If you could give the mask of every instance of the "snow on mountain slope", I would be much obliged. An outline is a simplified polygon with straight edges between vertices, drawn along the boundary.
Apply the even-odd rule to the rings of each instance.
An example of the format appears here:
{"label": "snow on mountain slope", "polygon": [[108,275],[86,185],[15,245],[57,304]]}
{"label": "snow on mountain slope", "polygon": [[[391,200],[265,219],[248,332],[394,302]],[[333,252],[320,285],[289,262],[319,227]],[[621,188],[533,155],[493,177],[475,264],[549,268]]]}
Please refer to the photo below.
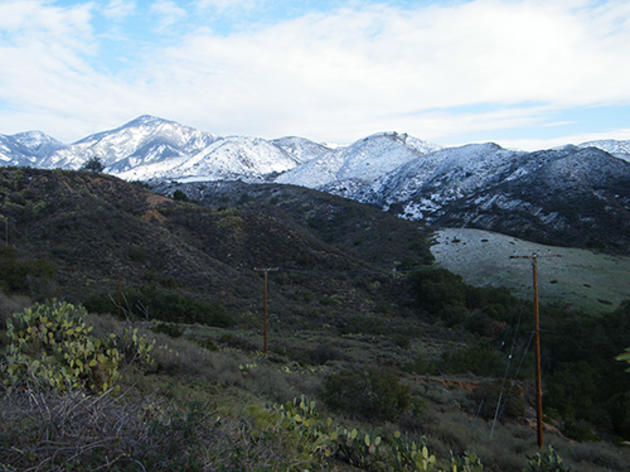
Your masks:
{"label": "snow on mountain slope", "polygon": [[52,137],[45,134],[39,131],[29,131],[11,135],[0,135],[0,162],[4,165],[27,166],[36,165],[39,160],[50,153],[65,147],[65,145]]}
{"label": "snow on mountain slope", "polygon": [[458,147],[441,149],[419,157],[374,180],[370,185],[361,189],[353,198],[388,207],[394,203],[408,200],[415,195],[422,194],[417,201],[417,210],[439,208],[445,201],[457,198],[487,184],[489,179],[501,179],[512,178],[511,173],[516,164],[514,158],[525,153],[506,150],[493,143],[473,144]]}
{"label": "snow on mountain slope", "polygon": [[596,147],[605,151],[616,157],[630,162],[630,140],[611,140],[598,140],[586,142],[579,145],[579,147]]}
{"label": "snow on mountain slope", "polygon": [[80,168],[89,158],[97,158],[101,160],[108,172],[119,173],[132,167],[144,165],[150,162],[155,162],[181,158],[194,154],[210,144],[215,138],[211,135],[177,123],[148,115],[144,115],[116,129],[95,134],[87,137],[63,149],[53,153],[41,161],[40,166],[49,168],[56,167],[75,169]]}
{"label": "snow on mountain slope", "polygon": [[232,136],[234,137],[219,138],[210,145],[182,163],[166,172],[163,177],[191,180],[241,179],[253,181],[260,181],[266,174],[279,173],[294,168],[300,163],[297,159],[269,141],[259,138]]}
{"label": "snow on mountain slope", "polygon": [[260,138],[240,137],[217,137],[178,123],[147,115],[143,115],[118,128],[89,136],[68,146],[49,144],[48,151],[36,149],[34,145],[27,149],[18,148],[8,137],[0,142],[0,159],[4,159],[6,164],[31,165],[47,168],[79,169],[89,158],[99,158],[104,165],[106,172],[131,180],[142,180],[160,178],[196,180],[215,179],[240,179],[260,181],[268,174],[281,173],[329,151],[326,147],[303,138],[290,137],[269,141]]}
{"label": "snow on mountain slope", "polygon": [[24,132],[13,135],[14,140],[22,145],[30,154],[36,157],[41,158],[55,151],[65,148],[66,145],[52,137],[40,131],[27,131],[29,132]]}
{"label": "snow on mountain slope", "polygon": [[332,149],[322,144],[316,143],[305,138],[293,136],[286,137],[274,139],[270,142],[290,155],[300,164],[305,163],[324,154],[329,153]]}
{"label": "snow on mountain slope", "polygon": [[329,151],[299,167],[280,176],[275,181],[279,183],[289,183],[314,188],[321,188],[325,186],[347,186],[358,187],[369,182],[422,155],[426,152],[439,148],[416,138],[409,138],[407,134],[394,133],[380,133],[369,136],[358,141],[349,146],[337,148]]}

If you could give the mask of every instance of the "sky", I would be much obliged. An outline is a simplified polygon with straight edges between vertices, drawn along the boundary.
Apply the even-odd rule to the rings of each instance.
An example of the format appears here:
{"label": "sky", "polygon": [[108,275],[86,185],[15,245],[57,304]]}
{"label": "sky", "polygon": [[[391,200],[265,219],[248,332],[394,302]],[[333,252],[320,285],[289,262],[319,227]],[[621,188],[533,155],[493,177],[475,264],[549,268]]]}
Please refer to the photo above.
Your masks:
{"label": "sky", "polygon": [[321,142],[345,144],[380,131],[399,131],[442,145],[492,141],[511,148],[536,149],[603,138],[630,139],[630,3],[626,0],[521,0],[385,1],[189,0],[0,0],[0,135],[38,129],[68,144],[95,132],[115,128],[143,114],[156,115],[218,135],[245,135],[273,138],[295,134]]}

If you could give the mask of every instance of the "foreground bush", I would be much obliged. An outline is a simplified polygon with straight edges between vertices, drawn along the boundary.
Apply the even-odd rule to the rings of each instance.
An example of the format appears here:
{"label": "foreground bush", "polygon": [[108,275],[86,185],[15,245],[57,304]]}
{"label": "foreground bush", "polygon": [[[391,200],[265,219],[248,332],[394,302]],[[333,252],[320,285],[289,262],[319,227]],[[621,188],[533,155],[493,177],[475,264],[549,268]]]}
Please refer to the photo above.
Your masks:
{"label": "foreground bush", "polygon": [[119,340],[113,333],[107,337],[96,337],[91,334],[92,328],[85,325],[86,312],[84,308],[64,302],[54,300],[44,304],[36,304],[20,313],[14,314],[7,322],[7,332],[8,344],[5,350],[4,358],[0,364],[0,374],[5,385],[12,386],[45,387],[60,391],[71,390],[83,390],[87,392],[101,393],[111,388],[120,376],[119,370],[122,360],[130,361],[139,357],[148,363],[153,345],[134,331],[126,330]]}
{"label": "foreground bush", "polygon": [[284,432],[276,427],[270,429],[268,435],[254,428],[247,419],[237,420],[219,417],[216,411],[200,403],[192,403],[180,410],[165,408],[158,402],[148,400],[124,402],[107,394],[96,397],[87,397],[78,391],[61,394],[55,392],[39,393],[30,390],[0,393],[0,470],[15,472],[60,472],[106,470],[123,472],[154,471],[257,471],[304,470],[293,463],[294,457],[286,454],[288,446],[282,442]]}

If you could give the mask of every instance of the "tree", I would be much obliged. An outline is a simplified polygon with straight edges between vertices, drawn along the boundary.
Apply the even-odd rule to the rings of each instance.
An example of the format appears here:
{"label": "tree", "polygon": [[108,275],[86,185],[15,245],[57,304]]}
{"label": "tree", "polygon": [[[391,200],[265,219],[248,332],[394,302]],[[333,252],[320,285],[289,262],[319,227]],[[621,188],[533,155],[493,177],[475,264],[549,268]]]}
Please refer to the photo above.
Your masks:
{"label": "tree", "polygon": [[103,172],[104,168],[104,166],[101,160],[97,157],[91,157],[81,168],[81,170],[86,170],[95,173],[99,173]]}
{"label": "tree", "polygon": [[175,191],[173,194],[173,199],[177,201],[189,201],[189,199],[185,193],[183,191],[179,190],[175,190]]}

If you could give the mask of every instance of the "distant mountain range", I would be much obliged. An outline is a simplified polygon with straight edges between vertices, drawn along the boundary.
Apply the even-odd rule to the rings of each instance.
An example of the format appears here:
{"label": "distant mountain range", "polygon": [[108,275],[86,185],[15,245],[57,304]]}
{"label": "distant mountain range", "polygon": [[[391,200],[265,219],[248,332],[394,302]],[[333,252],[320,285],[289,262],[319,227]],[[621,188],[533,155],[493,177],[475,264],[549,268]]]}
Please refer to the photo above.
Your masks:
{"label": "distant mountain range", "polygon": [[220,137],[153,116],[142,116],[118,128],[92,135],[68,146],[38,131],[0,136],[0,164],[8,166],[26,166],[46,168],[78,169],[90,158],[97,157],[104,163],[106,172],[128,180],[194,182],[232,180],[254,183],[268,182],[298,185],[324,191],[381,207],[408,219],[416,219],[442,226],[469,226],[501,232],[548,243],[601,248],[616,252],[630,253],[630,141],[602,140],[532,152],[505,149],[493,143],[477,144],[446,148],[395,132],[374,134],[346,146],[333,147],[298,137],[288,137],[271,140],[238,136]]}

